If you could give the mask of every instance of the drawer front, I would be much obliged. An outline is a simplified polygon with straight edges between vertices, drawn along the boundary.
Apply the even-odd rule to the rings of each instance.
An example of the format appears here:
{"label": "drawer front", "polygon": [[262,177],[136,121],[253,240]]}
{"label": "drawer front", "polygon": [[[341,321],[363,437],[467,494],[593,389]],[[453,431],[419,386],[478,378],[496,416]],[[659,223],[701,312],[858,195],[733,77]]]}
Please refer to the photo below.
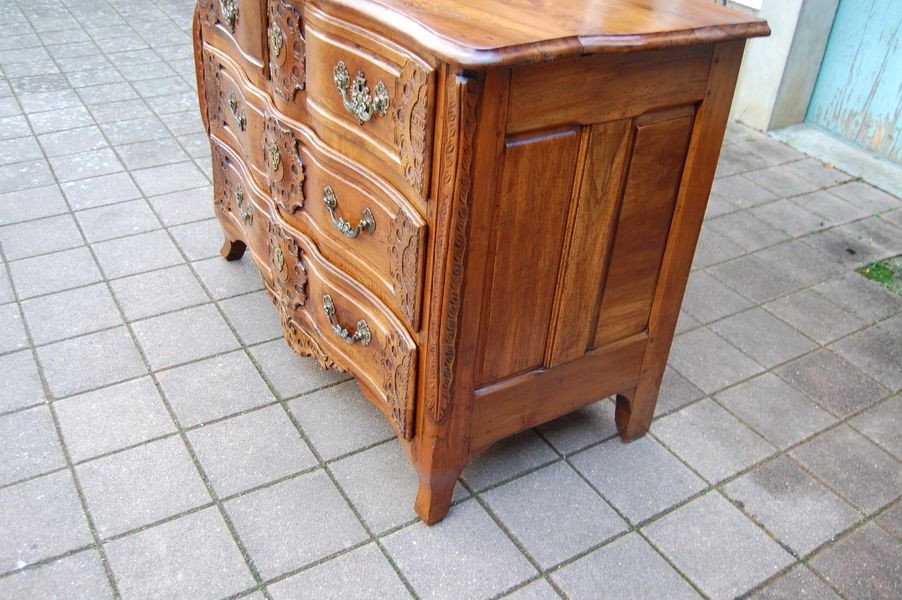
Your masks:
{"label": "drawer front", "polygon": [[267,0],[267,23],[266,38],[269,46],[268,50],[271,86],[274,96],[288,102],[293,102],[297,96],[305,87],[305,47],[301,13],[295,4],[286,0]]}
{"label": "drawer front", "polygon": [[305,33],[307,57],[307,104],[312,123],[322,137],[323,126],[353,140],[348,149],[359,148],[370,152],[396,170],[409,187],[423,199],[428,195],[431,134],[434,115],[435,72],[427,63],[397,45],[338,21],[308,5],[305,11]]}
{"label": "drawer front", "polygon": [[258,262],[264,262],[269,269],[268,287],[279,312],[287,338],[294,348],[302,353],[315,356],[321,365],[338,367],[351,372],[367,391],[367,395],[390,420],[401,437],[411,440],[413,428],[417,349],[413,340],[396,317],[362,286],[346,276],[325,260],[306,236],[275,218],[269,225],[268,249],[265,255],[257,255]]}
{"label": "drawer front", "polygon": [[265,143],[270,160],[270,194],[285,220],[304,231],[308,231],[328,259],[366,284],[395,309],[414,331],[419,325],[425,252],[426,223],[397,190],[376,176],[331,150],[307,130],[299,133],[271,117],[267,121]]}
{"label": "drawer front", "polygon": [[206,103],[211,133],[235,150],[254,172],[254,177],[261,185],[265,185],[267,173],[266,158],[259,141],[263,138],[264,123],[263,102],[247,90],[246,86],[237,74],[236,70],[208,49],[204,50],[204,62]]}
{"label": "drawer front", "polygon": [[262,79],[265,53],[264,22],[263,6],[260,0],[200,0],[199,9],[204,31],[204,40],[233,56],[241,65],[253,81],[260,83]]}

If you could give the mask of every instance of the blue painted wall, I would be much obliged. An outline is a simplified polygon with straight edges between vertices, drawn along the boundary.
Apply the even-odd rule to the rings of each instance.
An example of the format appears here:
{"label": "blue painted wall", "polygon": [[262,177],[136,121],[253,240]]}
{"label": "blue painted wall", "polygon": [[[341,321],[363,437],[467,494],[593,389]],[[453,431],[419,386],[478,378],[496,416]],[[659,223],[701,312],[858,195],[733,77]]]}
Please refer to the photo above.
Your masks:
{"label": "blue painted wall", "polygon": [[808,109],[806,120],[826,129],[855,144],[902,165],[902,57],[900,38],[902,26],[902,0],[840,0],[822,65]]}

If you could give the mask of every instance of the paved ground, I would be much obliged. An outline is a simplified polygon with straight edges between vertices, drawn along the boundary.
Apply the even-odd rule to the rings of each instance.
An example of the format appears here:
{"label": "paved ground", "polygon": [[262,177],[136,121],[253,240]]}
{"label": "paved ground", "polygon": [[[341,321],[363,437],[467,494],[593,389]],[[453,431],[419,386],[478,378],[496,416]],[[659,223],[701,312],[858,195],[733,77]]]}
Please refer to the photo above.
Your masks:
{"label": "paved ground", "polygon": [[442,525],[427,529],[410,511],[416,482],[386,423],[347,380],[321,371],[289,350],[250,261],[230,265],[216,256],[221,237],[210,203],[208,150],[194,102],[189,0],[149,3],[137,0],[1,1],[0,90],[0,372],[0,598],[325,597],[520,598],[726,598],[760,590],[768,598],[897,598],[902,596],[902,300],[853,272],[873,259],[902,253],[902,202],[740,126],[731,126],[652,434],[628,447],[613,438],[612,407],[608,401],[500,445],[464,473],[457,504]]}

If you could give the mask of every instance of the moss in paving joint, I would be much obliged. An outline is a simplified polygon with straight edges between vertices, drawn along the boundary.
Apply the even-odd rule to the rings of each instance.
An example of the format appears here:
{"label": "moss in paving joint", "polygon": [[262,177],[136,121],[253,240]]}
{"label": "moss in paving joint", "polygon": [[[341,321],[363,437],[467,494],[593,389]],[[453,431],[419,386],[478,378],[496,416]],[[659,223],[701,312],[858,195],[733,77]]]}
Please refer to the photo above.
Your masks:
{"label": "moss in paving joint", "polygon": [[878,283],[898,295],[902,295],[902,255],[895,257],[873,262],[859,269],[858,273],[869,279]]}

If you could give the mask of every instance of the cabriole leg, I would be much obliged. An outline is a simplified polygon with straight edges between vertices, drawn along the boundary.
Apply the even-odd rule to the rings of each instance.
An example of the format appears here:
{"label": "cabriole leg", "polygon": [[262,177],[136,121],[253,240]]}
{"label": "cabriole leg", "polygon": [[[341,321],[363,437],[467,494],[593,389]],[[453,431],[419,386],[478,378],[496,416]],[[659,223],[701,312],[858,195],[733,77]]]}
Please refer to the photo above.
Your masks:
{"label": "cabriole leg", "polygon": [[226,237],[219,253],[228,261],[233,261],[241,259],[246,250],[246,245],[243,241],[237,240],[233,240],[228,237]]}

